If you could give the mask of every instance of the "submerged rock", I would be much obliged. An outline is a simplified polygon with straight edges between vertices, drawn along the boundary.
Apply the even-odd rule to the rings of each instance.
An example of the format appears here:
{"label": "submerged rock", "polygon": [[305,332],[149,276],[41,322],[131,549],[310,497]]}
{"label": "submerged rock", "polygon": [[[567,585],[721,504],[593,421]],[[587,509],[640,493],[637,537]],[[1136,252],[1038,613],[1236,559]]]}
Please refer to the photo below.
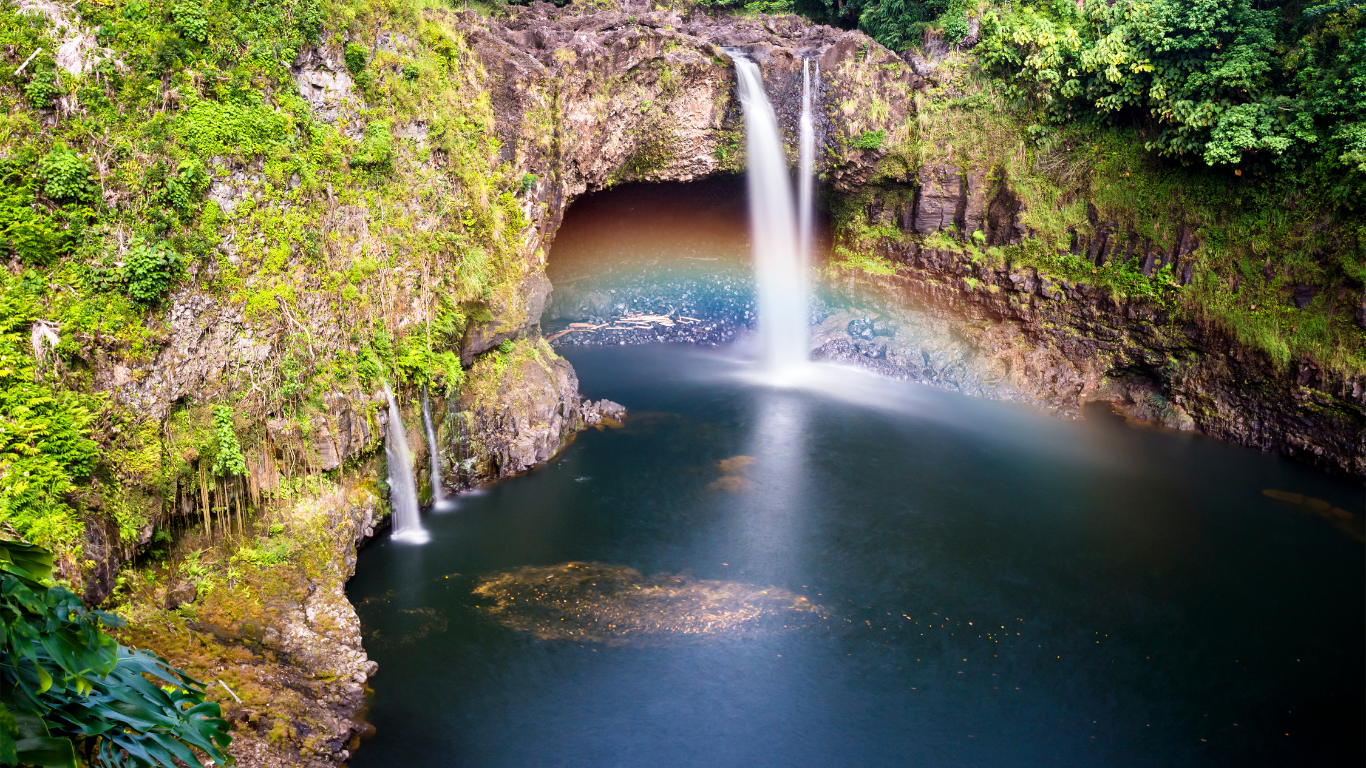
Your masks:
{"label": "submerged rock", "polygon": [[824,609],[803,596],[775,587],[760,587],[739,582],[696,579],[690,576],[661,574],[649,578],[629,567],[592,563],[572,562],[554,566],[521,568],[484,577],[473,593],[492,602],[480,609],[491,618],[515,630],[531,633],[542,639],[605,642],[657,642],[684,637],[741,637],[794,629],[827,616]]}

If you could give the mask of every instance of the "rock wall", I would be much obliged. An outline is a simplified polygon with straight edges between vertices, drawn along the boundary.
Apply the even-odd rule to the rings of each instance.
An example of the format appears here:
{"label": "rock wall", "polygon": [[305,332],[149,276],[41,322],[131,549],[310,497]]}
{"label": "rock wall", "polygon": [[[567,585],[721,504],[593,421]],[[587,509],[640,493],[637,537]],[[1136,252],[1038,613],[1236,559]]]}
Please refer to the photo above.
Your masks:
{"label": "rock wall", "polygon": [[1085,401],[1108,400],[1129,415],[1180,429],[1197,429],[1212,436],[1301,459],[1333,473],[1366,478],[1366,377],[1335,376],[1304,360],[1288,373],[1213,326],[1137,301],[1118,299],[1105,290],[1039,275],[1036,269],[974,258],[963,249],[887,243],[884,248],[897,259],[895,276],[850,273],[845,287],[876,297],[890,316],[914,307],[953,327],[963,350],[948,358],[921,340],[899,348],[859,329],[827,328],[817,355],[857,363],[893,375],[990,397],[1032,402],[1073,417]]}

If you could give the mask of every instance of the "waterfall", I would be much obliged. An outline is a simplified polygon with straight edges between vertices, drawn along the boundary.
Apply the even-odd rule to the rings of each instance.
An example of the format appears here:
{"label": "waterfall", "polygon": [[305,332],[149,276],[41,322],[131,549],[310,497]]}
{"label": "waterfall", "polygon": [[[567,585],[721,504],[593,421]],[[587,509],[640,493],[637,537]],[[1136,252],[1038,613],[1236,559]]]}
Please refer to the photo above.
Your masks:
{"label": "waterfall", "polygon": [[432,493],[432,506],[434,510],[442,511],[448,508],[448,501],[444,493],[441,476],[440,453],[437,446],[434,424],[431,414],[427,388],[424,384],[423,393],[422,414],[427,442],[430,468],[430,478]]}
{"label": "waterfall", "polygon": [[421,524],[416,490],[411,459],[401,415],[391,390],[386,381],[384,388],[388,402],[389,422],[385,445],[393,525],[393,540],[420,544],[428,541],[428,534]]}
{"label": "waterfall", "polygon": [[764,363],[770,372],[789,372],[804,367],[807,361],[809,331],[808,322],[807,275],[799,245],[790,180],[774,110],[766,95],[762,76],[757,64],[740,54],[728,52],[736,66],[739,96],[746,126],[747,179],[752,247],[757,285],[760,341]]}
{"label": "waterfall", "polygon": [[[803,59],[803,68],[802,112],[800,116],[798,201],[799,254],[804,268],[809,268],[812,257],[813,232],[814,224],[813,199],[815,140],[812,112],[811,77],[810,59]],[[817,64],[817,80],[819,83],[819,64]]]}

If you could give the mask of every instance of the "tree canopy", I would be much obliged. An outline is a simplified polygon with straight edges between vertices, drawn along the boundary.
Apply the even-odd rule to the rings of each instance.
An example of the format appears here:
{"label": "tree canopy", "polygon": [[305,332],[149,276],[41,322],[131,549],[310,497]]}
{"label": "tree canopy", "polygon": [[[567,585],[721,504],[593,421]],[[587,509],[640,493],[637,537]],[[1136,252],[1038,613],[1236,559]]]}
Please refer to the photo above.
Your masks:
{"label": "tree canopy", "polygon": [[1244,0],[1119,0],[1113,4],[1089,2],[1080,8],[1071,0],[989,9],[984,15],[980,55],[988,70],[1008,84],[1014,94],[1038,105],[1053,123],[1089,118],[1137,126],[1150,152],[1208,166],[1258,165],[1281,170],[1307,170],[1344,198],[1366,181],[1366,30],[1361,9],[1342,2],[1303,8],[1300,3]]}

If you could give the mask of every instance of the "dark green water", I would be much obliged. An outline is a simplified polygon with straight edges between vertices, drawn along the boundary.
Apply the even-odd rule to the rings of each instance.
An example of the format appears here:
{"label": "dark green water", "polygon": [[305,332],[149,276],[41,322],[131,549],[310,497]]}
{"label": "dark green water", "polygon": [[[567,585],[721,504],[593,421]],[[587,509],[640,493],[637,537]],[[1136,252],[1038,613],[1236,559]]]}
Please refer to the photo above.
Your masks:
{"label": "dark green water", "polygon": [[[1352,531],[1362,515],[1362,490],[1283,460],[1200,437],[1133,427],[1099,409],[1072,423],[1014,405],[972,399],[854,374],[833,376],[826,393],[748,385],[722,355],[663,345],[569,350],[584,392],[631,408],[625,428],[583,434],[547,467],[459,499],[458,511],[424,518],[433,540],[420,548],[379,540],[364,550],[350,589],[379,668],[369,717],[378,731],[356,752],[352,766],[1018,766],[1361,765],[1363,755],[1366,558]],[[473,594],[480,582],[502,575],[507,590]],[[1263,495],[1268,488],[1312,499],[1286,502]],[[1313,498],[1356,516],[1344,523]],[[557,589],[577,572],[595,581]],[[564,567],[571,562],[603,564],[596,571]]]}

